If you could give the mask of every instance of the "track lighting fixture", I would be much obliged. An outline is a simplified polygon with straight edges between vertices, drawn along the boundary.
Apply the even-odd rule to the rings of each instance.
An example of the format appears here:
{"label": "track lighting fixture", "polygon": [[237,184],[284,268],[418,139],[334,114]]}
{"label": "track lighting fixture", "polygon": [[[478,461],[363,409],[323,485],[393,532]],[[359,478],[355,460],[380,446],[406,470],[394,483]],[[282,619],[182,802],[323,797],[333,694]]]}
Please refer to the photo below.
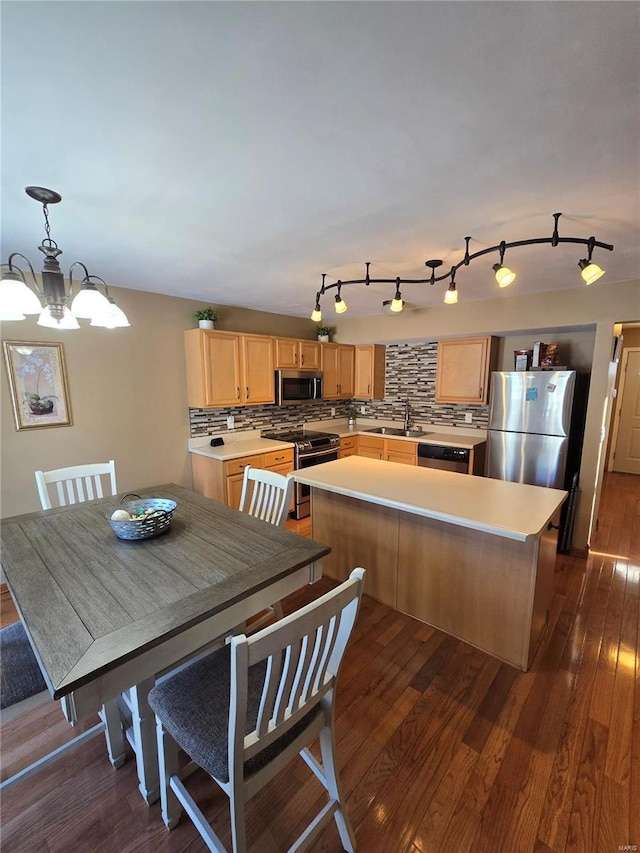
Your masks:
{"label": "track lighting fixture", "polygon": [[448,288],[445,294],[443,301],[447,304],[456,304],[458,301],[458,294],[455,283],[455,268],[452,268],[451,275],[451,280]]}
{"label": "track lighting fixture", "polygon": [[500,261],[492,267],[496,280],[501,288],[507,287],[509,285],[515,280],[516,274],[507,267],[503,265],[504,256],[506,245],[504,241],[500,245]]}
{"label": "track lighting fixture", "polygon": [[325,284],[326,274],[322,273],[322,285],[316,296],[315,308],[310,317],[316,322],[322,321],[321,298],[330,288],[338,288],[335,300],[337,313],[343,313],[347,308],[341,296],[341,288],[346,285],[363,284],[395,284],[396,290],[393,300],[383,300],[383,308],[387,314],[387,309],[395,313],[402,311],[404,304],[400,291],[400,284],[429,284],[433,286],[437,282],[450,280],[444,299],[445,303],[454,304],[458,302],[458,292],[455,282],[455,275],[459,268],[484,255],[495,252],[500,252],[500,261],[492,266],[496,280],[501,288],[508,286],[515,280],[516,274],[503,263],[506,250],[522,246],[545,244],[555,247],[560,243],[588,245],[588,257],[579,261],[582,277],[586,284],[591,284],[605,273],[591,258],[595,246],[612,252],[613,245],[598,241],[592,236],[588,238],[560,237],[558,231],[558,220],[562,213],[554,213],[554,228],[551,237],[534,238],[510,242],[502,241],[498,244],[471,254],[469,248],[470,236],[464,237],[466,246],[464,257],[445,274],[436,277],[435,271],[442,265],[442,260],[432,259],[425,261],[425,266],[431,269],[431,276],[427,279],[371,278],[369,272],[370,262],[366,262],[365,278],[346,281],[340,280],[331,284]]}
{"label": "track lighting fixture", "polygon": [[397,313],[403,311],[404,304],[401,296],[400,287],[400,280],[398,277],[396,280],[396,290],[395,295],[389,307],[391,312]]}
{"label": "track lighting fixture", "polygon": [[337,293],[335,297],[335,310],[337,314],[345,313],[348,309],[347,305],[344,301],[341,296],[341,285],[339,282]]}
{"label": "track lighting fixture", "polygon": [[[108,328],[124,327],[130,325],[125,315],[109,294],[107,284],[101,277],[90,275],[84,263],[74,262],[70,267],[68,289],[57,258],[62,252],[55,241],[50,238],[50,228],[48,216],[48,205],[58,203],[63,199],[57,192],[41,187],[29,186],[24,189],[30,197],[42,204],[46,236],[38,248],[45,257],[41,273],[42,289],[39,285],[33,266],[25,256],[17,252],[10,255],[6,264],[2,264],[2,278],[0,282],[0,320],[7,321],[23,320],[27,314],[39,314],[38,325],[58,329],[66,330],[79,328],[78,318],[92,320],[90,325]],[[79,292],[74,296],[74,271],[82,270]],[[32,279],[28,285],[25,273],[16,262],[17,257],[27,265]],[[104,288],[104,294],[97,288],[98,283]]]}
{"label": "track lighting fixture", "polygon": [[588,258],[580,260],[578,264],[581,271],[581,275],[586,284],[590,285],[603,276],[605,271],[601,269],[598,265],[591,260],[593,249],[596,244],[594,237],[589,239],[588,246]]}

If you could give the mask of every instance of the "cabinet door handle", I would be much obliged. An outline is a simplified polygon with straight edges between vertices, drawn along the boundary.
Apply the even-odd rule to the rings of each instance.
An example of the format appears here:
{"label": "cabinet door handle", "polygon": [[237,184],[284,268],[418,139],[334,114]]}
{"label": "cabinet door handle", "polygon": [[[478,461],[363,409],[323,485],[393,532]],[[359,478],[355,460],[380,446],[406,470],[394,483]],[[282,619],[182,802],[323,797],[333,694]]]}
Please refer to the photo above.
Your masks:
{"label": "cabinet door handle", "polygon": [[237,388],[237,399],[240,399],[240,389],[238,385]]}
{"label": "cabinet door handle", "polygon": [[370,394],[371,392],[371,386],[372,385],[368,384],[368,392],[366,393]]}
{"label": "cabinet door handle", "polygon": [[302,354],[301,357],[301,365],[304,365],[304,354]]}
{"label": "cabinet door handle", "polygon": [[483,394],[483,386],[480,386],[479,393],[480,398],[482,398]]}
{"label": "cabinet door handle", "polygon": [[285,460],[285,456],[277,456],[279,457],[275,457],[275,461]]}
{"label": "cabinet door handle", "polygon": [[294,353],[294,364],[297,364],[297,353]]}
{"label": "cabinet door handle", "polygon": [[247,385],[246,387],[246,398],[248,401],[249,397],[249,389]]}

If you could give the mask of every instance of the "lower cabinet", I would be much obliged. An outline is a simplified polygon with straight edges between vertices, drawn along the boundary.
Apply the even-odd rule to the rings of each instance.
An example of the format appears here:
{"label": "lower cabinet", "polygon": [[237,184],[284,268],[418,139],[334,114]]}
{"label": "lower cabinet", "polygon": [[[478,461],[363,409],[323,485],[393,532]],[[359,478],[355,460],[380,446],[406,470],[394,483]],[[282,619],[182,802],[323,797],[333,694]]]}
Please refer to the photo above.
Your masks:
{"label": "lower cabinet", "polygon": [[417,443],[413,442],[381,438],[365,435],[359,435],[357,442],[357,455],[365,457],[412,465],[417,465]]}
{"label": "lower cabinet", "polygon": [[287,448],[282,450],[236,458],[232,460],[223,461],[196,454],[191,454],[194,490],[204,495],[234,508],[239,508],[244,472],[246,466],[271,470],[284,476],[294,470],[293,449]]}
{"label": "lower cabinet", "polygon": [[339,454],[339,458],[343,458],[354,455],[357,455],[357,436],[352,436],[342,437],[340,441]]}

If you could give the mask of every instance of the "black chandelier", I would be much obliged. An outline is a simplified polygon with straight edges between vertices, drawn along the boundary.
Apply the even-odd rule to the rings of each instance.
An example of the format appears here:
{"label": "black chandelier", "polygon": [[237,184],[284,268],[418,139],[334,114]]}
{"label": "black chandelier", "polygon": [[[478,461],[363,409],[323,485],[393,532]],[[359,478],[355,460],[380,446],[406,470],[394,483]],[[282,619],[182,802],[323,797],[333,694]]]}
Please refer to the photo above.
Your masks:
{"label": "black chandelier", "polygon": [[432,286],[437,282],[449,280],[449,285],[444,297],[444,303],[453,304],[459,302],[455,279],[458,269],[479,257],[494,252],[500,252],[500,261],[492,266],[496,280],[501,288],[507,287],[515,280],[516,274],[503,263],[506,250],[516,247],[540,244],[549,244],[554,247],[562,243],[580,244],[588,246],[588,256],[577,262],[586,285],[590,285],[606,273],[599,265],[592,261],[592,254],[595,246],[612,252],[613,245],[598,241],[592,236],[588,238],[560,237],[558,231],[558,220],[562,213],[554,213],[554,228],[551,236],[510,242],[502,241],[497,245],[469,254],[470,236],[465,237],[466,248],[463,259],[444,274],[436,275],[436,270],[444,264],[440,259],[425,260],[425,266],[431,270],[431,276],[425,279],[383,278],[371,278],[369,274],[370,262],[366,262],[366,271],[364,279],[338,280],[330,284],[326,284],[326,274],[322,273],[322,285],[316,296],[315,307],[310,317],[314,321],[319,323],[322,319],[320,299],[328,291],[336,288],[335,303],[335,312],[341,314],[347,311],[347,305],[342,296],[342,287],[357,284],[390,284],[395,285],[395,294],[392,300],[387,300],[382,304],[392,312],[397,313],[403,310],[404,304],[400,289],[402,284],[428,284]]}
{"label": "black chandelier", "polygon": [[[130,325],[128,319],[109,294],[107,283],[98,276],[89,274],[87,267],[77,260],[70,267],[68,289],[57,258],[62,252],[55,241],[51,239],[47,205],[59,203],[63,198],[55,191],[41,187],[29,186],[24,189],[29,196],[42,204],[46,236],[38,248],[44,256],[40,288],[33,266],[25,256],[17,252],[10,254],[7,264],[2,264],[2,277],[0,281],[0,320],[7,321],[23,320],[27,314],[39,314],[38,325],[59,329],[79,329],[78,318],[90,319],[90,325],[108,328],[125,327]],[[74,273],[79,269],[82,274],[78,292],[74,295]],[[19,258],[28,268],[31,278],[29,283],[23,269],[15,262]],[[97,288],[98,283],[104,288],[104,294]]]}

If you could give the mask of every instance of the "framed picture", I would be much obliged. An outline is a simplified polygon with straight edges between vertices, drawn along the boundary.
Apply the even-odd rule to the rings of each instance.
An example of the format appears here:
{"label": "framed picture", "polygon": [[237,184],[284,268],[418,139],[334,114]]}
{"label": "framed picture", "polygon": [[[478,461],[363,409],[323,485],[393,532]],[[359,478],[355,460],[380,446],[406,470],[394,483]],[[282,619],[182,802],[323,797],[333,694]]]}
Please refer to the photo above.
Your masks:
{"label": "framed picture", "polygon": [[63,347],[63,343],[43,343],[19,341],[4,341],[4,354],[12,400],[16,430],[21,430],[51,427],[68,426],[72,424],[70,402],[66,376]]}

